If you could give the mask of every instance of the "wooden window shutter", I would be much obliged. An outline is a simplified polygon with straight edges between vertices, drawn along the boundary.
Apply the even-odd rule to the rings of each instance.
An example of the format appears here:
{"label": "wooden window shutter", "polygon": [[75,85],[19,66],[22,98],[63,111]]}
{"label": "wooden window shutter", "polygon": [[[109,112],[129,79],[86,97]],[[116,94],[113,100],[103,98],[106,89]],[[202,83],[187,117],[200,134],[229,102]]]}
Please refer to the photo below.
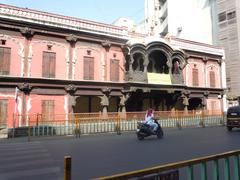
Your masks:
{"label": "wooden window shutter", "polygon": [[198,69],[194,68],[192,70],[192,85],[195,86],[199,86],[199,82],[198,73]]}
{"label": "wooden window shutter", "polygon": [[54,119],[54,101],[52,100],[43,100],[42,103],[42,120],[45,122],[53,121]]}
{"label": "wooden window shutter", "polygon": [[46,108],[47,104],[46,106],[47,102],[48,101],[43,100],[42,103],[42,121],[46,121],[46,112],[47,110]]}
{"label": "wooden window shutter", "polygon": [[56,60],[56,54],[54,53],[50,53],[49,56],[49,72],[50,78],[55,78],[55,74]]}
{"label": "wooden window shutter", "polygon": [[7,114],[8,104],[8,100],[4,99],[1,99],[0,102],[0,129],[3,128],[5,128],[7,125]]}
{"label": "wooden window shutter", "polygon": [[110,66],[110,80],[113,81],[119,81],[119,60],[113,59],[111,59]]}
{"label": "wooden window shutter", "polygon": [[215,72],[214,71],[210,71],[210,87],[215,87]]}
{"label": "wooden window shutter", "polygon": [[56,62],[56,53],[50,52],[43,52],[42,70],[42,76],[48,78],[55,78],[55,74]]}
{"label": "wooden window shutter", "polygon": [[215,101],[211,101],[211,110],[214,115],[214,111],[215,113],[217,109],[217,102]]}
{"label": "wooden window shutter", "polygon": [[84,80],[94,80],[94,58],[92,57],[84,57],[84,68],[83,66],[84,70],[83,68],[84,76]]}
{"label": "wooden window shutter", "polygon": [[9,75],[10,71],[10,65],[11,49],[9,48],[2,48],[1,46],[0,51],[0,74],[3,75]]}
{"label": "wooden window shutter", "polygon": [[48,71],[47,67],[48,57],[46,52],[43,52],[42,66],[42,77],[47,77],[47,73]]}

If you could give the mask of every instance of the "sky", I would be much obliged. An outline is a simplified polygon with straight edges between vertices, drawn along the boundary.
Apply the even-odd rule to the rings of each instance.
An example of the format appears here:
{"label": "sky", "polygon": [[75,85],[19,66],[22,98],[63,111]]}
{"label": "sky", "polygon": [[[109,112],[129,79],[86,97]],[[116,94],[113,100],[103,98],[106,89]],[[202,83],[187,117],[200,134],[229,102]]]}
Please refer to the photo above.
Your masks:
{"label": "sky", "polygon": [[47,12],[55,13],[56,14],[74,17],[82,19],[90,20],[105,23],[110,24],[120,17],[123,17],[133,19],[137,24],[144,19],[144,0],[0,0],[0,4],[6,4],[15,6],[25,8]]}

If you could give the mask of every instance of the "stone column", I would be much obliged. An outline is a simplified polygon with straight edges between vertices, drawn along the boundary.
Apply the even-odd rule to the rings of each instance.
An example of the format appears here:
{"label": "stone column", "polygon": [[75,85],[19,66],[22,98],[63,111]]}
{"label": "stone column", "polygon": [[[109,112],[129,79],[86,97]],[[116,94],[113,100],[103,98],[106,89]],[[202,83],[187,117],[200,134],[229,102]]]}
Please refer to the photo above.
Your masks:
{"label": "stone column", "polygon": [[69,50],[69,71],[68,71],[69,73],[67,78],[70,79],[74,79],[73,76],[73,51],[75,47],[75,45],[77,41],[77,37],[73,36],[75,35],[70,34],[67,38],[66,36],[66,40],[70,43]]}
{"label": "stone column", "polygon": [[188,114],[189,99],[190,91],[186,90],[185,89],[182,93],[182,97],[181,95],[183,102],[182,100],[184,107],[184,113],[187,114]]}
{"label": "stone column", "polygon": [[144,69],[143,73],[144,71],[145,77],[144,82],[148,83],[146,82],[148,82],[147,75],[147,67],[149,63],[146,53],[144,56],[144,62],[143,63]]}
{"label": "stone column", "polygon": [[184,112],[184,113],[188,114],[189,98],[186,96],[183,98]]}
{"label": "stone column", "polygon": [[132,68],[134,60],[132,55],[130,55],[129,69],[129,81],[132,81],[133,79],[133,66]]}
{"label": "stone column", "polygon": [[69,84],[69,85],[65,87],[65,90],[68,94],[68,113],[73,113],[73,108],[76,104],[76,98],[75,93],[77,89],[75,85],[71,84]]}
{"label": "stone column", "polygon": [[205,56],[204,58],[203,56],[204,68],[204,86],[207,87],[207,77],[208,79],[206,67],[208,66],[206,66],[208,59],[209,58]]}
{"label": "stone column", "polygon": [[104,80],[107,81],[107,76],[108,78],[107,73],[107,68],[108,68],[107,64],[108,60],[107,55],[111,46],[111,43],[109,41],[106,41],[101,43],[103,45],[101,46],[105,48],[104,59],[105,63],[104,76]]}
{"label": "stone column", "polygon": [[207,101],[209,93],[208,91],[205,91],[203,95],[202,102],[203,109],[204,111],[207,110]]}
{"label": "stone column", "polygon": [[103,96],[98,96],[101,98],[101,102],[100,103],[102,107],[102,109],[103,117],[107,117],[108,116],[107,112],[108,114],[107,108],[108,110],[109,102],[110,94],[111,90],[108,88],[104,88],[106,89],[102,89]]}
{"label": "stone column", "polygon": [[[76,98],[75,93],[77,89],[76,85],[70,84],[65,87],[65,91],[67,92],[67,96],[68,100],[67,105],[67,112],[66,116],[67,116],[65,124],[68,125],[70,121],[70,123],[75,123],[76,127],[77,126],[77,122],[75,118],[73,109],[76,104]],[[79,126],[79,123],[78,124]]]}
{"label": "stone column", "polygon": [[27,101],[26,100],[30,93],[32,88],[28,83],[24,83],[22,84],[17,88],[21,89],[19,90],[23,92],[22,97],[23,95],[22,106],[22,120],[20,126],[25,126],[30,123],[28,122],[27,124],[27,110],[26,106],[28,105],[26,105]]}
{"label": "stone column", "polygon": [[120,106],[119,111],[120,112],[124,115],[126,112],[126,102],[129,98],[130,96],[130,92],[125,90],[120,91],[122,92],[122,96],[120,98],[119,108]]}
{"label": "stone column", "polygon": [[25,77],[29,77],[30,74],[29,71],[30,73],[29,68],[29,59],[28,59],[30,43],[34,34],[34,31],[33,31],[27,27],[23,28],[20,29],[21,34],[25,37],[24,50],[24,61],[23,76]]}

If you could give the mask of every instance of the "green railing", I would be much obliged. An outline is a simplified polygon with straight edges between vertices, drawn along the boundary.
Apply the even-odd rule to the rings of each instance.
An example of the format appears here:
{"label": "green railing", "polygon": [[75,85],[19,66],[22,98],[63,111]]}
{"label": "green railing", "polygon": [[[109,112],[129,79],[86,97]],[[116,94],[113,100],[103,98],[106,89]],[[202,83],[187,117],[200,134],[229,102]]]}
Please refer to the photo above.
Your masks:
{"label": "green railing", "polygon": [[[236,151],[231,151],[219,154],[207,156],[190,160],[177,162],[164,165],[157,166],[150,168],[139,170],[108,176],[104,177],[96,178],[96,180],[123,180],[140,178],[144,179],[144,177],[151,175],[156,178],[161,177],[161,173],[169,171],[175,172],[176,170],[184,168],[186,171],[187,177],[183,180],[193,180],[196,178],[197,170],[196,166],[200,168],[200,172],[201,180],[217,180],[221,179],[228,180],[232,179],[236,180],[240,180],[239,157],[240,151],[238,150]],[[220,161],[223,160],[223,166],[220,166]],[[210,178],[209,174],[212,174]],[[197,177],[199,177],[198,173]]]}

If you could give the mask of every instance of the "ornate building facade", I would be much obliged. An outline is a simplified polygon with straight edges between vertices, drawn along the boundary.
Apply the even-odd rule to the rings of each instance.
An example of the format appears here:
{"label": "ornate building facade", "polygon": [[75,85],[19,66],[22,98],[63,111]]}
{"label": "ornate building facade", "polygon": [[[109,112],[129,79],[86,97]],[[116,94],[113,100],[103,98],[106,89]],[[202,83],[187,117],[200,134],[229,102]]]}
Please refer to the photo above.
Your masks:
{"label": "ornate building facade", "polygon": [[27,125],[27,116],[38,113],[47,115],[76,113],[93,112],[116,112],[143,111],[150,107],[160,111],[204,109],[213,110],[225,110],[225,91],[226,87],[224,53],[223,49],[211,45],[170,37],[164,39],[155,37],[148,37],[143,34],[128,32],[126,28],[38,11],[0,4],[0,121],[1,127],[12,127],[14,114],[23,116],[18,125],[22,126]]}

